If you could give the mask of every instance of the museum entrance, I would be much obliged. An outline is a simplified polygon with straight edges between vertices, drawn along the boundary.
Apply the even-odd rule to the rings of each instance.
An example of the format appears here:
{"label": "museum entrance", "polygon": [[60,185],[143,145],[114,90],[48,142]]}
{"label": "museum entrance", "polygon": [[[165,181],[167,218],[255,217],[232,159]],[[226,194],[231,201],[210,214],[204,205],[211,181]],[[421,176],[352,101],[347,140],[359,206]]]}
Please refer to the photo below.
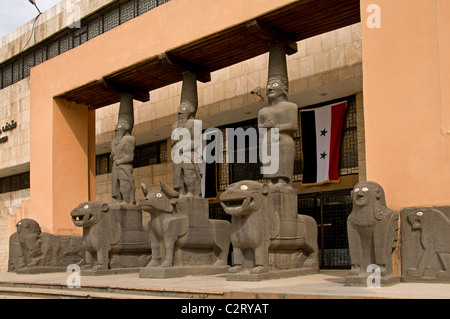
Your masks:
{"label": "museum entrance", "polygon": [[298,197],[298,208],[300,214],[308,215],[312,217],[316,220],[318,227],[319,263],[321,269],[332,268],[350,268],[351,263],[347,235],[347,219],[352,210],[352,203],[349,189],[329,192],[300,195]]}

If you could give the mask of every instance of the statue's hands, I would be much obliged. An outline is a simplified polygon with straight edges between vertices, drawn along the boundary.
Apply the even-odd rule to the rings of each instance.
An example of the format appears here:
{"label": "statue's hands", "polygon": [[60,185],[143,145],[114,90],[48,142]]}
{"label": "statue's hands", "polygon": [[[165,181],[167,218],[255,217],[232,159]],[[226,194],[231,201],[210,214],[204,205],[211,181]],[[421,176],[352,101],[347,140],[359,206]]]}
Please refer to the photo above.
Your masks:
{"label": "statue's hands", "polygon": [[267,118],[263,125],[263,127],[268,128],[276,127],[275,126],[275,124],[272,119],[268,118],[268,120]]}

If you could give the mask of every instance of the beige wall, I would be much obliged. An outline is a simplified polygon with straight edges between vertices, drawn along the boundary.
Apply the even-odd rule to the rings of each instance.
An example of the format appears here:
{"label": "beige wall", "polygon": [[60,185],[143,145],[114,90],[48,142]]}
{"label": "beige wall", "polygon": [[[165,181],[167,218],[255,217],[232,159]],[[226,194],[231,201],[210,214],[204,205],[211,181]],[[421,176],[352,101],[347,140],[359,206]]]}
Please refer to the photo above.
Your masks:
{"label": "beige wall", "polygon": [[0,176],[11,175],[20,172],[18,167],[14,172],[14,167],[27,165],[30,161],[29,153],[30,141],[30,87],[28,78],[16,83],[1,90],[0,99],[0,112],[1,116],[0,129],[7,122],[13,120],[17,123],[17,127],[10,131],[3,132],[0,137],[8,136],[8,141],[0,145]]}
{"label": "beige wall", "polygon": [[450,205],[450,200],[448,184],[450,178],[450,103],[450,71],[449,67],[450,55],[450,2],[446,0],[381,0],[377,2],[381,10],[381,28],[369,28],[365,22],[370,14],[365,11],[372,1],[364,0],[361,2],[362,18],[362,45],[364,77],[364,99],[367,179],[380,183],[385,189],[388,205],[393,209],[415,206],[429,206]]}

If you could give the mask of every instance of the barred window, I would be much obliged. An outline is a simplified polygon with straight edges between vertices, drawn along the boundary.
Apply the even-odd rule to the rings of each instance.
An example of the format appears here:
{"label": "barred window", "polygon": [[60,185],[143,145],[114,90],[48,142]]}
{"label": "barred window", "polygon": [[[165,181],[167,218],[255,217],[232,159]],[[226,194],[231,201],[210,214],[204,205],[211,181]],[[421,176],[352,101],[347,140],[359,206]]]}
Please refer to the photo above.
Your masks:
{"label": "barred window", "polygon": [[[137,146],[135,148],[133,166],[135,168],[156,164],[164,163],[167,162],[167,141],[166,140],[158,142],[146,144]],[[96,175],[100,175],[104,174],[111,173],[112,167],[113,162],[109,153],[106,154],[98,155],[96,157]]]}
{"label": "barred window", "polygon": [[169,1],[167,0],[123,0],[113,2],[109,5],[86,18],[81,20],[81,28],[68,28],[55,34],[47,40],[22,52],[18,55],[0,64],[0,89],[4,88],[25,78],[29,77],[31,68],[86,42],[91,39],[154,8]]}
{"label": "barred window", "polygon": [[23,173],[5,177],[1,178],[0,179],[0,193],[4,193],[16,191],[30,188],[30,172],[25,172],[27,173]]}
{"label": "barred window", "polygon": [[[353,95],[348,97],[315,105],[313,107],[335,103],[341,101],[347,100],[347,106],[344,118],[344,122],[341,140],[339,170],[339,175],[358,174],[358,168],[357,130],[356,111],[356,96]],[[218,191],[225,191],[228,185],[238,181],[248,179],[264,182],[264,178],[260,171],[261,164],[258,157],[258,163],[249,163],[248,158],[250,150],[247,145],[246,152],[246,163],[225,163],[219,163],[217,166],[217,187]],[[293,136],[296,148],[294,160],[294,175],[293,182],[301,181],[302,177],[302,155],[300,113],[298,119],[298,127]],[[245,129],[251,127],[257,128],[257,119],[245,122],[233,124],[226,126],[231,128],[241,127]],[[226,127],[221,127],[224,142],[226,139]],[[223,154],[225,160],[226,158],[226,151],[227,145],[223,144]],[[237,149],[234,151],[236,159]]]}
{"label": "barred window", "polygon": [[[356,96],[354,95],[345,98],[318,104],[311,107],[317,107],[323,105],[327,105],[347,100],[347,105],[344,117],[344,123],[341,138],[339,161],[339,176],[354,174],[358,174],[358,159],[357,136],[356,104]],[[294,166],[294,181],[301,181],[302,177],[302,167],[303,163],[302,156],[300,113],[298,119],[298,130],[294,135],[294,139],[296,147],[296,152]]]}

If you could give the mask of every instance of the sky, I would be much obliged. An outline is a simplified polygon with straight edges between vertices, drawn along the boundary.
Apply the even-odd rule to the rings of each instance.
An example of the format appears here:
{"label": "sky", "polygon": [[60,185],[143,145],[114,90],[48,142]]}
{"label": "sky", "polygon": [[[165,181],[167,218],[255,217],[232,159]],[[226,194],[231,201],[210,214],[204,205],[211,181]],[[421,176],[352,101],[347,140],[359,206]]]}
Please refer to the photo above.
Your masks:
{"label": "sky", "polygon": [[[29,21],[35,18],[39,13],[35,6],[31,4],[28,0],[0,0],[0,39],[21,26],[25,24]],[[35,0],[37,6],[41,12],[43,12],[49,9],[63,0]]]}

